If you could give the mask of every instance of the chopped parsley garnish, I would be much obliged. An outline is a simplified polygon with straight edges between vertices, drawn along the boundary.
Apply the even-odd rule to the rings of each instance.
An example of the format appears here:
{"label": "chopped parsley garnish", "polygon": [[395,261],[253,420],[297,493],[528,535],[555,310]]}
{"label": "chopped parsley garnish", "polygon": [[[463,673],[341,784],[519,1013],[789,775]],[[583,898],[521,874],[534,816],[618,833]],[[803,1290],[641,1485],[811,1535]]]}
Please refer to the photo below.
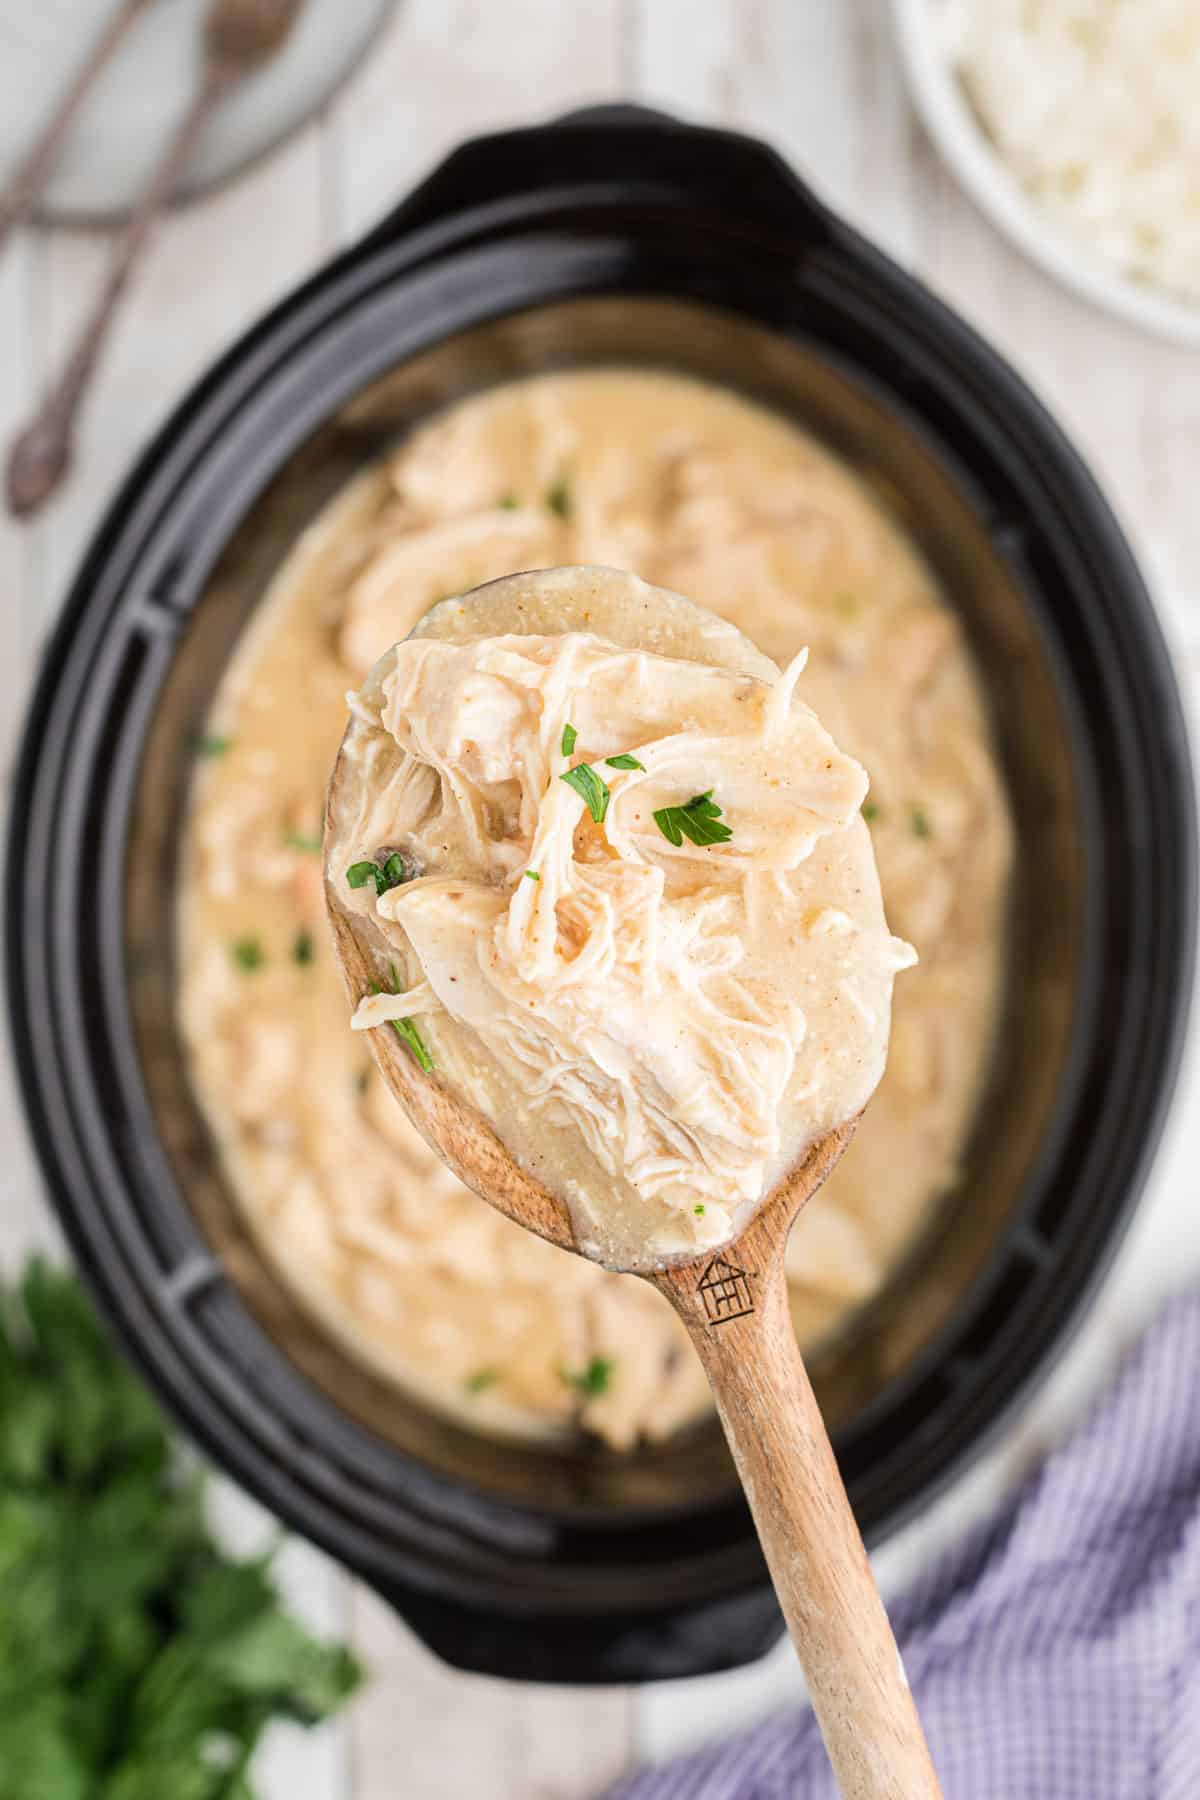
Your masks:
{"label": "chopped parsley garnish", "polygon": [[545,503],[548,509],[564,520],[569,519],[572,508],[572,498],[570,488],[566,477],[561,477],[548,488],[545,497]]}
{"label": "chopped parsley garnish", "polygon": [[289,830],[285,833],[284,840],[286,846],[301,852],[312,854],[320,854],[322,847],[322,836],[318,833],[306,833],[296,830]]}
{"label": "chopped parsley garnish", "polygon": [[541,877],[538,871],[531,869],[527,869],[524,873],[526,879],[535,882],[540,882]]}
{"label": "chopped parsley garnish", "polygon": [[698,1217],[704,1215],[706,1210],[704,1204],[701,1203],[694,1206],[694,1214]]}
{"label": "chopped parsley garnish", "polygon": [[[420,1035],[418,1028],[411,1018],[389,1020],[392,1028],[407,1046],[423,1072],[427,1074],[432,1073],[435,1066],[433,1060]],[[392,987],[386,991],[395,994],[402,993],[394,962],[391,966]],[[383,991],[377,982],[372,982],[370,991],[375,995]]]}
{"label": "chopped parsley garnish", "polygon": [[596,1398],[608,1392],[615,1366],[613,1359],[594,1355],[584,1369],[579,1371],[560,1369],[560,1377],[569,1386],[586,1398]]}
{"label": "chopped parsley garnish", "polygon": [[471,1394],[479,1394],[494,1385],[499,1378],[499,1371],[493,1367],[480,1367],[465,1378],[464,1385],[466,1391]]}
{"label": "chopped parsley garnish", "polygon": [[435,1067],[432,1057],[421,1038],[417,1027],[412,1019],[391,1020],[393,1028],[397,1034],[407,1045],[422,1071],[427,1074],[432,1073]]}
{"label": "chopped parsley garnish", "polygon": [[504,510],[517,510],[520,505],[518,497],[513,491],[507,491],[500,496],[497,502],[498,508]]}
{"label": "chopped parsley garnish", "polygon": [[585,802],[594,821],[598,824],[604,821],[610,798],[610,789],[588,763],[582,763],[562,774],[560,778],[574,789]]}
{"label": "chopped parsley garnish", "polygon": [[373,882],[378,897],[412,878],[399,852],[392,852],[382,865],[372,860],[361,861],[350,865],[346,872],[346,879],[351,889],[359,889]]}
{"label": "chopped parsley garnish", "polygon": [[306,966],[312,963],[314,955],[314,943],[312,935],[306,928],[301,928],[297,933],[294,939],[292,949],[292,959],[297,965]]}
{"label": "chopped parsley garnish", "polygon": [[644,771],[644,765],[633,756],[627,753],[623,753],[617,756],[605,758],[606,765],[619,770],[625,770]]}
{"label": "chopped parsley garnish", "polygon": [[933,835],[931,822],[926,811],[920,805],[911,805],[910,810],[910,818],[911,828],[914,836],[921,839],[928,839]]}
{"label": "chopped parsley garnish", "polygon": [[877,803],[867,799],[861,807],[862,818],[869,823],[875,821],[880,815],[880,808]]}
{"label": "chopped parsley garnish", "polygon": [[719,822],[722,810],[712,799],[712,789],[691,799],[685,806],[665,808],[655,811],[653,817],[663,835],[677,848],[685,836],[698,847],[727,842],[732,836],[731,828]]}
{"label": "chopped parsley garnish", "polygon": [[235,965],[244,972],[254,972],[264,964],[266,957],[260,938],[255,935],[245,935],[235,940],[230,947],[230,954]]}
{"label": "chopped parsley garnish", "polygon": [[369,1080],[369,1070],[361,1069],[354,1075],[354,1089],[357,1095],[364,1096],[368,1090]]}
{"label": "chopped parsley garnish", "polygon": [[574,750],[578,735],[577,730],[569,722],[564,724],[561,739],[561,753],[565,756],[571,755]]}
{"label": "chopped parsley garnish", "polygon": [[233,740],[229,736],[217,734],[204,734],[199,737],[196,744],[197,754],[206,758],[215,758],[225,755],[232,746]]}

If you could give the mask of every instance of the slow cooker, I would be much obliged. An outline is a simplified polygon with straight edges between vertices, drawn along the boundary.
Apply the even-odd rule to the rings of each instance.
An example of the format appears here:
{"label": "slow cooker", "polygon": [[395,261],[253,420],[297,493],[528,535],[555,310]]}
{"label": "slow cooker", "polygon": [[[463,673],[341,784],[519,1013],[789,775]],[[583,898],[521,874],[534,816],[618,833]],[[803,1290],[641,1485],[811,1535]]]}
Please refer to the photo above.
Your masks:
{"label": "slow cooker", "polygon": [[640,1680],[718,1670],[756,1657],[781,1630],[761,1555],[715,1425],[624,1457],[592,1447],[493,1445],[432,1414],[358,1363],[304,1311],[243,1225],[190,1090],[174,1016],[175,878],[194,742],[238,636],[299,529],[361,465],[448,401],[530,370],[608,363],[668,367],[728,384],[798,420],[869,478],[929,559],[965,624],[983,676],[1019,831],[1018,873],[1009,931],[1010,985],[997,1051],[958,1184],[893,1285],[812,1367],[854,1507],[870,1541],[927,1503],[1020,1401],[1076,1321],[1136,1202],[1172,1086],[1184,1022],[1196,915],[1196,848],[1190,773],[1179,699],[1145,588],[1112,514],[1074,451],[1015,374],[954,314],[837,218],[762,143],[618,107],[465,144],[364,240],[290,295],[228,352],[179,406],[118,493],[79,570],[32,704],[16,782],[7,877],[7,963],[12,1029],[29,1118],[55,1207],[96,1294],[147,1377],[216,1463],[390,1600],[434,1651],[463,1668],[554,1681]]}

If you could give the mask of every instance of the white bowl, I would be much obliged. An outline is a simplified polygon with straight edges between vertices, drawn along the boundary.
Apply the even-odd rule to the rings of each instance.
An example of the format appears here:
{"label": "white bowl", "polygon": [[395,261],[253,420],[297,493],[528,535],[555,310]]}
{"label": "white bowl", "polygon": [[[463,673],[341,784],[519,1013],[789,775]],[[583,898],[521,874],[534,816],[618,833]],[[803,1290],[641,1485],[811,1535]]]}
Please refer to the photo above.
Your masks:
{"label": "white bowl", "polygon": [[891,0],[897,43],[917,111],[944,158],[972,199],[1014,243],[1052,275],[1090,301],[1150,331],[1188,346],[1200,346],[1200,309],[1128,279],[1086,256],[1036,208],[990,143],[970,109],[939,35],[936,0]]}

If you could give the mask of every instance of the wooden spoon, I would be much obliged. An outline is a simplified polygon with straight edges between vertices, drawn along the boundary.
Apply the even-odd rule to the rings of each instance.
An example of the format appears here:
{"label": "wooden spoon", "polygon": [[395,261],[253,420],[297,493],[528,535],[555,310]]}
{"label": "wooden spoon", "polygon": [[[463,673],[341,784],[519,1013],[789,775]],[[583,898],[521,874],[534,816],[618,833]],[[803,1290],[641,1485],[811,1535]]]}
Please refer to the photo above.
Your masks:
{"label": "wooden spoon", "polygon": [[[825,1180],[853,1135],[856,1118],[821,1137],[761,1205],[739,1237],[717,1252],[636,1271],[667,1296],[687,1328],[707,1375],[841,1791],[847,1800],[936,1800],[941,1793],[895,1641],[796,1340],[788,1302],[784,1256],[789,1233],[802,1206]],[[581,1253],[565,1203],[518,1164],[483,1114],[419,1067],[396,1033],[379,1028],[369,1033],[372,1051],[386,1082],[422,1136],[468,1187],[511,1220],[564,1249]],[[349,911],[327,866],[326,897],[336,953],[353,1002],[372,991],[384,962],[369,919]],[[326,811],[326,843],[332,842],[355,776],[343,747],[334,769]]]}

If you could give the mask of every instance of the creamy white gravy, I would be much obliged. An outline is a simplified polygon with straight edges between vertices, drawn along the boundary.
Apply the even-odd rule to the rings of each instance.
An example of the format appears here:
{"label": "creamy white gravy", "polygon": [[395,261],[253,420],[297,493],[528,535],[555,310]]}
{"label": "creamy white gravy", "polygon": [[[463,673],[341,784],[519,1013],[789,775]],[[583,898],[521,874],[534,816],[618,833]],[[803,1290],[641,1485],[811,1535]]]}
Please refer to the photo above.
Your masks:
{"label": "creamy white gravy", "polygon": [[238,650],[216,699],[188,826],[180,919],[181,1017],[199,1095],[249,1223],[295,1289],[358,1354],[434,1404],[490,1430],[539,1435],[584,1423],[618,1445],[670,1433],[709,1405],[706,1384],[666,1303],[644,1283],[556,1251],[503,1220],[441,1168],[383,1089],[347,1012],[324,926],[319,836],[325,783],[345,722],[345,693],[437,600],[518,569],[594,561],[627,568],[721,612],[781,666],[807,643],[803,698],[870,776],[869,820],[890,925],[922,959],[897,982],[887,1072],[846,1156],[802,1216],[788,1249],[794,1312],[801,1339],[811,1343],[877,1291],[954,1179],[990,1048],[1002,974],[1003,922],[1012,851],[1008,810],[963,632],[911,544],[867,485],[795,427],[727,391],[673,376],[613,369],[544,376],[488,391],[434,419],[333,503],[296,544]]}

